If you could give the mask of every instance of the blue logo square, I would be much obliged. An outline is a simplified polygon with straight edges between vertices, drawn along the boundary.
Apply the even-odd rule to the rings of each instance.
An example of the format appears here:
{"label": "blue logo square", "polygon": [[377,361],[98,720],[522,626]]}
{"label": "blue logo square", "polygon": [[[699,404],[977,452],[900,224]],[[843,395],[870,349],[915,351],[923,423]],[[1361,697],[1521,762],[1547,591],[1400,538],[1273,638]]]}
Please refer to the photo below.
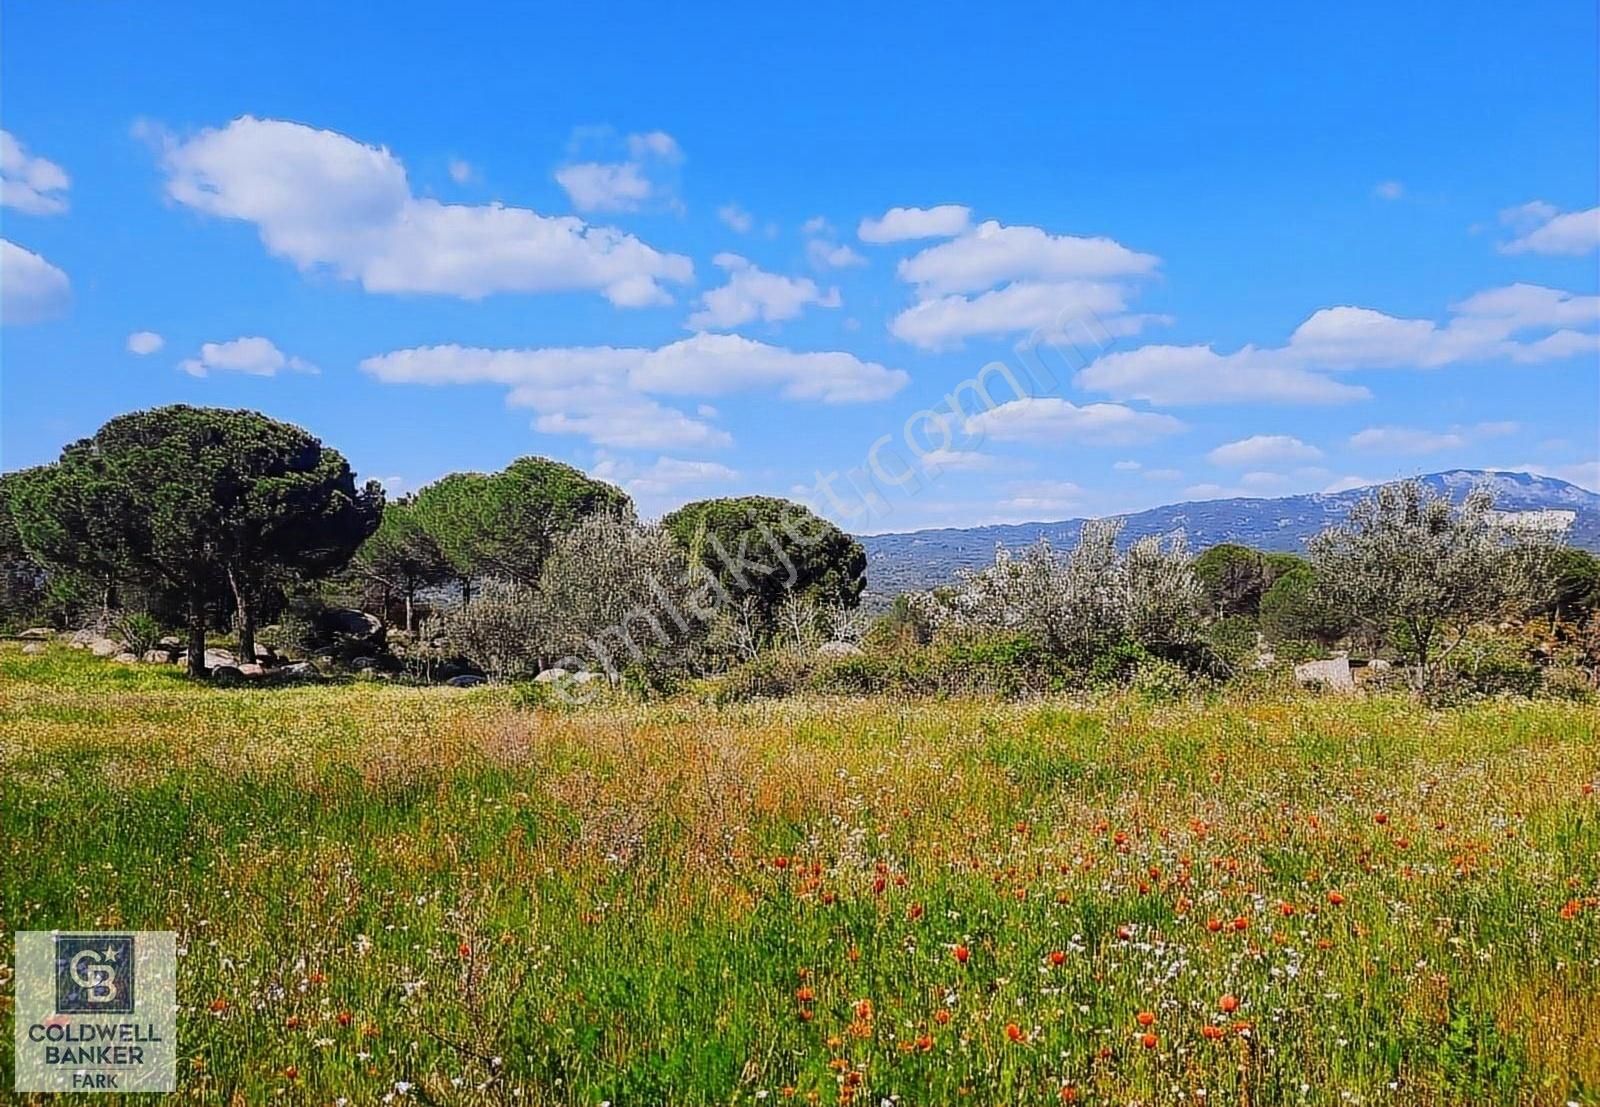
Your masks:
{"label": "blue logo square", "polygon": [[86,935],[56,935],[55,940],[55,956],[56,1012],[60,1014],[132,1014],[135,1008],[135,955],[133,934],[90,934]]}

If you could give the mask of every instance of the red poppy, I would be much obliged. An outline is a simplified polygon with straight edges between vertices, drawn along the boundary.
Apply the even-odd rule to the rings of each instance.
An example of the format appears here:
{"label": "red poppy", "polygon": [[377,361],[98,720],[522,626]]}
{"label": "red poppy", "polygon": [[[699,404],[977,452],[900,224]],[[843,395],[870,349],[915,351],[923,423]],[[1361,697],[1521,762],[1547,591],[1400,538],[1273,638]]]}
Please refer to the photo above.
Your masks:
{"label": "red poppy", "polygon": [[1232,1013],[1238,1009],[1240,1002],[1236,995],[1230,993],[1222,996],[1219,1002],[1219,1009],[1225,1013]]}
{"label": "red poppy", "polygon": [[1235,931],[1241,932],[1249,928],[1249,921],[1247,917],[1241,915],[1236,917],[1233,921],[1232,926]]}
{"label": "red poppy", "polygon": [[1066,959],[1066,955],[1064,951],[1056,950],[1049,953],[1049,961],[1052,966],[1059,967],[1065,963]]}
{"label": "red poppy", "polygon": [[1158,1038],[1156,1034],[1152,1032],[1146,1032],[1140,1036],[1140,1044],[1146,1049],[1155,1049],[1158,1043]]}
{"label": "red poppy", "polygon": [[1020,1042],[1024,1040],[1025,1034],[1017,1023],[1008,1023],[1005,1029],[1006,1035],[1011,1042]]}
{"label": "red poppy", "polygon": [[1138,1012],[1136,1019],[1139,1025],[1143,1027],[1148,1027],[1154,1024],[1156,1017],[1153,1012],[1147,1010]]}
{"label": "red poppy", "polygon": [[1340,906],[1346,902],[1346,898],[1340,891],[1333,890],[1328,893],[1327,899],[1330,904],[1336,906]]}
{"label": "red poppy", "polygon": [[961,964],[966,964],[970,956],[970,950],[964,945],[958,944],[953,948],[952,953],[956,961]]}

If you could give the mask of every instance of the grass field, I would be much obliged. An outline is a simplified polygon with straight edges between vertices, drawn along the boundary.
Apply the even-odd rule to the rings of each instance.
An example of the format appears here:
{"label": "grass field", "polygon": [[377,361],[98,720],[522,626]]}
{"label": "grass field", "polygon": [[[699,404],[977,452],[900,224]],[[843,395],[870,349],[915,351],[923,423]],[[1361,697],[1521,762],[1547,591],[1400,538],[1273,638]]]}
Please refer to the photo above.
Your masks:
{"label": "grass field", "polygon": [[1180,704],[799,701],[720,708],[674,703],[558,712],[517,708],[511,690],[410,689],[372,684],[226,692],[60,650],[30,657],[0,646],[0,930],[23,929],[125,927],[179,932],[180,1098],[202,1103],[941,1104],[1549,1104],[1600,1103],[1600,724],[1593,707],[1520,702],[1432,712],[1401,699],[1333,700],[1283,694]]}

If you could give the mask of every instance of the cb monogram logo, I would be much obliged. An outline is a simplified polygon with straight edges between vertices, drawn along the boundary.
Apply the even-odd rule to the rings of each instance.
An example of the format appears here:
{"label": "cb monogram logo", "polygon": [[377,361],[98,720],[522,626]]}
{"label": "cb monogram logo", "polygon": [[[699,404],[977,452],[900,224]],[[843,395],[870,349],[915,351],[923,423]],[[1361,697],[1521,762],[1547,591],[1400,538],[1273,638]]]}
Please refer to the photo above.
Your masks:
{"label": "cb monogram logo", "polygon": [[57,935],[55,939],[56,985],[56,1012],[60,1014],[132,1014],[135,1009],[135,962],[134,935]]}

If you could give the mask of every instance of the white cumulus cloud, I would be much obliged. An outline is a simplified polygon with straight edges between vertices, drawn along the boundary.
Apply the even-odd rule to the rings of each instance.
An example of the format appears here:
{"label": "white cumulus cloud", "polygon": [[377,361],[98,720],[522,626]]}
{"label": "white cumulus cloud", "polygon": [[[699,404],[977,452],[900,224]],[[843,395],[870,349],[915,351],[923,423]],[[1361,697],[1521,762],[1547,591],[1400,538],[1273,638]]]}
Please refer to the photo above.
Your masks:
{"label": "white cumulus cloud", "polygon": [[52,215],[66,212],[68,205],[66,193],[70,186],[69,176],[59,165],[44,158],[30,155],[22,143],[8,131],[0,130],[0,205],[33,215]]}
{"label": "white cumulus cloud", "polygon": [[1321,450],[1290,435],[1255,435],[1216,447],[1206,455],[1213,464],[1232,467],[1250,467],[1275,462],[1315,460],[1322,456]]}
{"label": "white cumulus cloud", "polygon": [[879,217],[862,219],[858,226],[858,237],[864,242],[887,243],[937,237],[946,238],[960,234],[969,227],[971,209],[962,205],[946,204],[929,208],[907,207],[893,207]]}
{"label": "white cumulus cloud", "polygon": [[149,331],[138,331],[130,334],[126,341],[126,348],[129,352],[141,356],[147,356],[160,350],[164,345],[164,339],[160,334]]}
{"label": "white cumulus cloud", "polygon": [[284,353],[270,340],[255,335],[218,343],[204,343],[196,357],[183,360],[178,367],[194,377],[205,377],[214,372],[234,373],[271,377],[284,370],[307,373],[319,372],[316,366],[302,358]]}
{"label": "white cumulus cloud", "polygon": [[0,321],[7,325],[23,325],[47,321],[64,314],[71,300],[70,280],[64,272],[37,254],[7,240],[0,239]]}
{"label": "white cumulus cloud", "polygon": [[965,422],[966,433],[1000,441],[1023,442],[1044,445],[1124,445],[1144,443],[1181,431],[1185,425],[1170,415],[1136,410],[1119,404],[1097,403],[1080,406],[1058,397],[1023,397],[997,406],[969,417]]}
{"label": "white cumulus cloud", "polygon": [[[554,177],[568,194],[575,208],[582,212],[622,212],[637,211],[654,201],[674,202],[671,185],[662,175],[682,162],[683,154],[675,139],[664,131],[629,134],[622,142],[627,157],[620,161],[577,161],[558,167]],[[576,142],[604,140],[610,136],[608,129],[600,128],[581,134]]]}
{"label": "white cumulus cloud", "polygon": [[786,398],[834,403],[868,402],[895,394],[908,379],[905,373],[840,352],[796,352],[734,335],[698,334],[660,348],[581,347],[530,349],[492,349],[446,346],[410,348],[368,358],[361,363],[362,371],[385,383],[433,385],[494,383],[508,387],[508,404],[536,411],[535,427],[543,432],[579,434],[604,447],[658,449],[727,446],[732,437],[709,421],[716,413],[705,408],[693,416],[655,400],[655,395],[715,395],[770,387]]}
{"label": "white cumulus cloud", "polygon": [[1079,386],[1119,398],[1170,404],[1243,402],[1319,404],[1368,399],[1368,389],[1334,380],[1326,373],[1362,369],[1433,369],[1460,363],[1502,360],[1518,363],[1535,363],[1600,352],[1600,335],[1591,330],[1600,320],[1600,296],[1581,295],[1530,284],[1516,284],[1481,292],[1451,305],[1447,322],[1400,318],[1369,308],[1346,305],[1320,309],[1299,325],[1284,346],[1264,349],[1249,344],[1231,353],[1218,353],[1209,346],[1152,345],[1104,355],[1077,374]]}
{"label": "white cumulus cloud", "polygon": [[1498,247],[1506,254],[1529,253],[1578,256],[1600,249],[1600,207],[1563,213],[1551,205],[1540,200],[1501,212],[1501,220],[1518,236]]}
{"label": "white cumulus cloud", "polygon": [[618,306],[634,307],[669,301],[664,285],[689,281],[694,271],[688,258],[659,252],[633,236],[568,216],[545,216],[529,209],[496,204],[474,205],[445,204],[413,194],[402,162],[385,148],[366,145],[344,135],[299,124],[244,116],[184,140],[166,139],[161,159],[169,198],[204,213],[253,223],[269,253],[289,260],[303,271],[327,270],[372,292],[441,294],[473,299],[504,292],[597,291]]}
{"label": "white cumulus cloud", "polygon": [[712,261],[729,274],[727,284],[701,294],[701,309],[689,317],[686,324],[692,330],[727,330],[752,321],[776,322],[796,318],[808,304],[832,309],[841,305],[837,288],[823,292],[812,279],[788,277],[763,271],[739,255],[723,252]]}

